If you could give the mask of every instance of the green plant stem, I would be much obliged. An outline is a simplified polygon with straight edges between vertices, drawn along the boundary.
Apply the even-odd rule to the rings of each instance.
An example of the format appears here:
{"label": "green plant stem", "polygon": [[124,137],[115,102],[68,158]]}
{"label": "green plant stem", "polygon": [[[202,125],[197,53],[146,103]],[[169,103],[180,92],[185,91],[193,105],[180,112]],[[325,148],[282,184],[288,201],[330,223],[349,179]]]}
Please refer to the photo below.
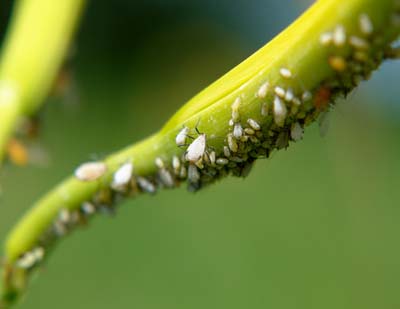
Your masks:
{"label": "green plant stem", "polygon": [[[165,159],[184,152],[175,145],[174,138],[183,125],[194,128],[200,118],[199,130],[209,135],[225,136],[229,129],[227,125],[231,115],[230,109],[233,99],[245,91],[248,95],[253,97],[262,81],[267,75],[271,83],[278,83],[280,77],[275,71],[283,65],[296,67],[296,74],[306,89],[313,89],[329,76],[336,73],[325,64],[327,52],[320,47],[318,42],[319,34],[326,29],[332,29],[339,21],[349,29],[354,28],[353,24],[354,16],[365,11],[369,12],[374,21],[376,27],[385,27],[384,21],[391,9],[391,1],[374,1],[360,0],[344,2],[330,0],[319,2],[283,33],[254,55],[197,96],[175,115],[159,133],[141,142],[112,155],[105,161],[108,166],[108,173],[103,178],[101,186],[108,186],[113,172],[124,162],[132,160],[137,175],[147,175],[155,172],[157,168],[153,162],[157,156]],[[73,209],[93,195],[99,188],[99,184],[95,182],[81,182],[74,177],[70,177],[34,205],[12,232],[7,242],[6,255],[9,261],[13,262],[22,253],[29,250],[60,209],[65,208]],[[256,113],[253,100],[243,104],[249,117]],[[390,43],[398,32],[398,27],[395,32],[388,29],[382,39]],[[216,138],[209,140],[212,146],[221,148],[223,141]],[[216,121],[213,126],[209,125],[208,120],[212,114]],[[340,19],[338,14],[333,12],[345,12]],[[275,49],[280,49],[278,58]]]}
{"label": "green plant stem", "polygon": [[[279,140],[289,139],[290,131],[294,124],[306,126],[315,121],[318,117],[338,95],[345,95],[357,85],[360,78],[367,78],[370,72],[378,66],[384,58],[384,52],[400,32],[399,26],[391,22],[393,15],[399,13],[399,4],[392,0],[351,0],[347,1],[335,0],[320,0],[283,32],[245,61],[192,99],[176,113],[158,133],[105,159],[108,171],[99,181],[83,182],[72,176],[64,181],[38,201],[13,229],[7,239],[5,253],[7,264],[12,268],[18,258],[39,244],[39,239],[54,222],[61,209],[78,211],[83,202],[93,200],[94,195],[102,190],[109,190],[111,180],[115,171],[125,162],[133,162],[135,176],[154,178],[160,170],[155,163],[156,158],[161,158],[170,170],[172,156],[181,156],[186,151],[175,144],[175,137],[183,126],[190,128],[193,135],[196,128],[207,136],[207,147],[215,150],[217,157],[223,157],[223,146],[229,146],[228,137],[233,132],[229,122],[232,117],[232,104],[240,97],[240,124],[246,128],[248,119],[255,119],[261,126],[259,137],[263,142],[262,146],[256,142],[246,145],[249,149],[239,150],[237,155],[245,161],[259,151],[264,151],[266,156],[271,152],[287,146]],[[358,20],[362,14],[368,15],[373,24],[373,34],[366,36],[369,46],[364,59],[359,62],[352,61],[357,52],[346,43],[343,47],[325,46],[320,42],[321,34],[335,29],[340,25],[345,28],[347,38],[351,35],[361,36]],[[277,96],[274,92],[275,85],[291,90],[298,99],[309,90],[313,99],[303,98],[298,112],[292,103],[287,103],[288,115],[281,124],[276,121],[276,115],[272,112],[273,103]],[[217,171],[219,177],[237,172],[235,163],[222,168],[215,168],[212,164],[204,169],[208,171]],[[269,93],[264,97],[257,96],[259,89],[267,80],[271,86]],[[332,56],[336,56],[345,61],[346,69],[342,71],[340,65],[332,65],[330,61]],[[283,68],[289,68],[292,73],[292,78],[285,78],[279,71]],[[264,103],[269,108],[268,115],[259,113]],[[201,184],[212,183],[218,176],[215,176]],[[186,168],[191,164],[184,162]],[[183,177],[176,184],[185,180]]]}
{"label": "green plant stem", "polygon": [[0,62],[0,95],[3,86],[8,93],[13,91],[13,95],[7,97],[7,101],[0,101],[0,163],[3,158],[6,145],[9,138],[13,133],[18,117],[24,115],[29,115],[35,112],[43,102],[49,92],[70,44],[71,39],[86,0],[65,0],[61,1],[47,0],[18,0],[15,5],[14,11],[3,46]]}

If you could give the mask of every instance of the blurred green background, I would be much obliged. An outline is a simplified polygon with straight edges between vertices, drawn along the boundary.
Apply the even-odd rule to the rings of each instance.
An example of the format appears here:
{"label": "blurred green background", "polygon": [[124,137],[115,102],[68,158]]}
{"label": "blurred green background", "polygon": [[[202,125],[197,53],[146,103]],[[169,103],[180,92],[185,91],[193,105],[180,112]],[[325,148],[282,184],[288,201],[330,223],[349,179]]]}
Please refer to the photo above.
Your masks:
{"label": "blurred green background", "polygon": [[[399,63],[388,62],[365,83],[335,108],[327,136],[320,138],[318,124],[308,128],[303,141],[273,156],[272,160],[261,160],[247,179],[227,179],[196,194],[187,193],[184,188],[161,192],[155,197],[144,196],[124,202],[114,218],[100,216],[93,220],[89,228],[78,230],[60,244],[39,276],[32,284],[26,299],[18,308],[139,308],[144,309],[231,308],[325,308],[399,308],[400,248],[400,158],[400,67]],[[42,125],[39,143],[51,157],[45,165],[22,168],[8,165],[1,171],[0,230],[1,239],[31,204],[85,160],[104,156],[154,132],[189,98],[255,51],[282,29],[309,5],[311,1],[267,0],[227,1],[97,0],[90,3],[75,41],[73,56],[68,63],[73,81],[64,96],[51,96],[40,114]],[[0,5],[0,37],[3,37],[12,2],[3,0]]]}

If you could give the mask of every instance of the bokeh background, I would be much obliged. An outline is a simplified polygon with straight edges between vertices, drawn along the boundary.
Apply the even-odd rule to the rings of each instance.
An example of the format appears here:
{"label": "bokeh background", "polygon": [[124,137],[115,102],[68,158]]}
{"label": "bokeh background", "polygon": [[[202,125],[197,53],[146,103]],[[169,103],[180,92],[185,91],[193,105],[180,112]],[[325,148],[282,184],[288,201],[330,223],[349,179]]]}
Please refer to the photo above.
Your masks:
{"label": "bokeh background", "polygon": [[[26,299],[18,308],[97,308],[185,309],[190,308],[273,308],[278,309],[399,308],[400,248],[399,240],[400,230],[400,64],[388,61],[373,77],[337,106],[332,114],[330,129],[325,137],[320,136],[318,124],[308,128],[303,141],[277,154],[270,160],[260,160],[247,180],[229,178],[196,194],[190,194],[183,188],[123,202],[116,217],[96,217],[88,229],[81,229],[62,241],[39,276],[32,284]],[[189,98],[262,46],[310,5],[311,1],[269,0],[230,1],[226,0],[140,0],[97,0],[90,3],[76,38],[68,66],[71,82],[64,93],[51,96],[40,114],[42,127],[38,143],[48,154],[48,159],[40,165],[23,168],[7,165],[1,172],[0,223],[0,239],[4,239],[7,232],[33,202],[72,171],[80,162],[104,156],[154,132]],[[2,0],[0,6],[0,39],[3,38],[13,0]]]}

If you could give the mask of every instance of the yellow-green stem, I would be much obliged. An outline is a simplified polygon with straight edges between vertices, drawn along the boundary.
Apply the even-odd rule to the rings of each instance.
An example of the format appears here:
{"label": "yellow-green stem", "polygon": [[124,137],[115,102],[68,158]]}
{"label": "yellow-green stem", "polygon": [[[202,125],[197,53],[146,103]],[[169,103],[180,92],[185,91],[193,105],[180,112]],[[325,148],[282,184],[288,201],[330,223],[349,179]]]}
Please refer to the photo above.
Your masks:
{"label": "yellow-green stem", "polygon": [[[16,4],[4,43],[0,61],[0,163],[3,158],[6,145],[15,128],[19,116],[31,114],[36,111],[47,95],[69,47],[71,39],[86,0],[64,0],[60,1],[48,0],[18,0]],[[7,100],[3,101],[1,97],[2,90],[8,93],[13,92],[12,96],[7,96]]]}

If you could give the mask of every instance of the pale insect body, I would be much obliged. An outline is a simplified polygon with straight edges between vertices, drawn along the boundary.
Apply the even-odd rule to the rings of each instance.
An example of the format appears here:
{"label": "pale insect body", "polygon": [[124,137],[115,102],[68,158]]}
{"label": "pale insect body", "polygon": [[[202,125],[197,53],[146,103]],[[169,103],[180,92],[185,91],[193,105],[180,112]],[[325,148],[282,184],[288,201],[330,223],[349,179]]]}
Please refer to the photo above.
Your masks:
{"label": "pale insect body", "polygon": [[187,136],[189,132],[189,128],[188,127],[184,127],[176,136],[175,141],[178,146],[182,146],[185,145]]}
{"label": "pale insect body", "polygon": [[216,161],[216,155],[215,151],[211,151],[210,155],[209,156],[210,161],[211,165],[214,165]]}
{"label": "pale insect body", "polygon": [[285,99],[287,102],[291,102],[294,98],[294,94],[292,89],[291,88],[287,88],[289,89],[287,90],[285,95]]}
{"label": "pale insect body", "polygon": [[262,99],[266,97],[269,89],[269,84],[270,83],[266,82],[262,85],[261,85],[257,92],[257,97]]}
{"label": "pale insect body", "polygon": [[358,49],[368,49],[369,45],[369,44],[365,39],[355,36],[351,36],[349,39],[349,44],[355,48]]}
{"label": "pale insect body", "polygon": [[143,177],[139,176],[137,178],[137,182],[140,188],[144,191],[148,193],[153,194],[156,192],[156,188],[154,184],[150,181]]}
{"label": "pale insect body", "polygon": [[225,165],[229,163],[229,160],[225,158],[218,158],[216,161],[217,164],[220,165]]}
{"label": "pale insect body", "polygon": [[297,107],[301,105],[301,100],[299,98],[295,97],[292,99],[292,103],[296,106],[297,106]]}
{"label": "pale insect body", "polygon": [[96,212],[96,208],[92,203],[88,202],[84,202],[81,206],[81,210],[84,215],[88,216],[92,215]]}
{"label": "pale insect body", "polygon": [[255,130],[251,128],[245,128],[245,130],[244,130],[247,135],[254,135],[255,134]]}
{"label": "pale insect body", "polygon": [[333,33],[333,43],[338,47],[342,46],[345,44],[346,40],[346,32],[344,27],[342,26],[344,25],[337,25]]}
{"label": "pale insect body", "polygon": [[17,264],[18,267],[24,269],[28,269],[34,266],[36,262],[35,255],[30,252],[26,252],[22,257],[18,259],[16,264]]}
{"label": "pale insect body", "polygon": [[111,183],[112,188],[114,188],[118,189],[128,184],[132,177],[133,169],[133,165],[131,162],[127,162],[122,165],[114,174],[112,184]]}
{"label": "pale insect body", "polygon": [[273,110],[275,123],[279,126],[283,126],[287,115],[287,110],[286,106],[278,96],[275,96],[273,104]]}
{"label": "pale insect body", "polygon": [[107,167],[105,163],[101,162],[86,162],[88,163],[84,163],[77,168],[74,173],[76,178],[79,180],[84,181],[93,181],[98,179],[103,176],[106,172],[107,171]]}
{"label": "pale insect body", "polygon": [[234,137],[238,139],[242,136],[243,132],[243,131],[242,127],[240,123],[236,123],[234,127],[233,133]]}
{"label": "pale insect body", "polygon": [[281,76],[288,79],[292,77],[292,72],[287,68],[281,68],[280,71]]}
{"label": "pale insect body", "polygon": [[228,146],[225,146],[224,145],[223,150],[225,157],[228,157],[228,159],[231,155],[230,151]]}
{"label": "pale insect body", "polygon": [[43,248],[41,247],[37,247],[30,251],[25,253],[22,257],[18,259],[17,264],[17,266],[23,269],[28,269],[34,266],[43,260],[45,252]]}
{"label": "pale insect body", "polygon": [[330,45],[328,44],[332,43],[333,39],[333,34],[330,32],[324,32],[326,33],[322,33],[320,37],[320,43],[325,46]]}
{"label": "pale insect body", "polygon": [[303,92],[302,97],[302,101],[305,102],[306,102],[312,99],[312,94],[311,92],[306,90],[306,91]]}
{"label": "pale insect body", "polygon": [[268,116],[268,105],[265,101],[262,105],[261,110],[261,115],[265,117],[266,116]]}
{"label": "pale insect body", "polygon": [[285,98],[286,92],[282,87],[276,86],[274,89],[275,94],[281,98]]}
{"label": "pale insect body", "polygon": [[260,125],[253,119],[249,118],[247,121],[247,122],[252,129],[257,131],[261,129]]}
{"label": "pale insect body", "polygon": [[304,131],[300,124],[297,122],[292,125],[290,134],[292,139],[297,142],[303,138]]}
{"label": "pale insect body", "polygon": [[195,163],[201,159],[205,152],[206,146],[206,134],[200,134],[189,146],[186,151],[185,157],[186,161],[188,161],[192,163]]}
{"label": "pale insect body", "polygon": [[200,175],[199,171],[198,171],[196,166],[192,164],[190,164],[188,168],[188,178],[189,182],[193,183],[197,183],[200,179]]}
{"label": "pale insect body", "polygon": [[235,139],[234,139],[232,134],[228,134],[228,145],[229,149],[233,152],[237,152],[238,150],[238,145]]}
{"label": "pale insect body", "polygon": [[67,209],[61,209],[59,212],[58,216],[58,220],[63,224],[69,224],[71,220],[71,214],[69,210]]}
{"label": "pale insect body", "polygon": [[160,169],[163,169],[165,167],[164,164],[163,160],[159,157],[158,156],[155,160],[155,162],[156,166]]}
{"label": "pale insect body", "polygon": [[361,31],[363,34],[368,35],[372,34],[373,30],[373,25],[371,20],[368,15],[364,13],[365,14],[361,14],[359,18],[359,24]]}
{"label": "pale insect body", "polygon": [[43,247],[37,247],[32,250],[32,253],[37,263],[38,262],[39,262],[43,260],[45,253],[45,251]]}
{"label": "pale insect body", "polygon": [[181,165],[181,163],[179,159],[180,158],[175,155],[174,155],[172,159],[172,166],[176,174],[177,173],[178,173],[180,169]]}
{"label": "pale insect body", "polygon": [[239,97],[237,97],[231,107],[232,111],[232,118],[233,122],[237,122],[238,121],[240,117],[239,112],[239,108],[241,104],[241,98]]}
{"label": "pale insect body", "polygon": [[167,169],[163,168],[164,169],[160,169],[158,175],[159,173],[159,179],[164,186],[168,188],[173,188],[175,185],[174,179],[173,179],[172,175]]}

